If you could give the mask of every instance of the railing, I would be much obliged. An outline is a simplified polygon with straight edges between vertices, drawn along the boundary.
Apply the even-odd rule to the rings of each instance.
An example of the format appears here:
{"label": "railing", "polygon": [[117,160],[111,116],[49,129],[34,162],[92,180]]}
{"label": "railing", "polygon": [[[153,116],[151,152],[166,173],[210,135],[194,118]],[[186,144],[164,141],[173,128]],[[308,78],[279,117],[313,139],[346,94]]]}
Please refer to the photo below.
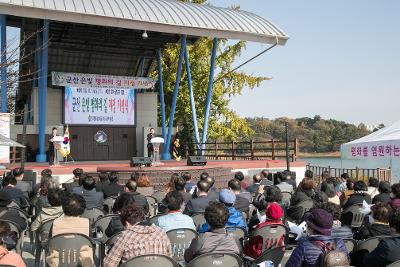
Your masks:
{"label": "railing", "polygon": [[[273,160],[286,157],[286,142],[284,141],[271,139],[273,140],[261,141],[244,141],[238,142],[234,141],[226,142],[220,142],[216,141],[203,143],[202,144],[194,143],[195,150],[199,144],[201,154],[207,157],[207,159],[218,160],[248,160],[271,159]],[[299,143],[297,138],[289,142],[289,156],[292,161],[296,161],[299,151]],[[205,144],[204,148],[201,147]]]}
{"label": "railing", "polygon": [[362,180],[368,183],[368,179],[371,177],[377,178],[380,181],[387,181],[391,184],[392,176],[392,171],[389,167],[388,169],[380,168],[373,169],[371,168],[357,168],[359,167],[351,168],[333,168],[329,166],[327,167],[307,165],[307,169],[313,171],[315,178],[321,179],[322,174],[326,171],[330,174],[331,177],[340,177],[343,173],[347,173],[352,178],[358,180]]}

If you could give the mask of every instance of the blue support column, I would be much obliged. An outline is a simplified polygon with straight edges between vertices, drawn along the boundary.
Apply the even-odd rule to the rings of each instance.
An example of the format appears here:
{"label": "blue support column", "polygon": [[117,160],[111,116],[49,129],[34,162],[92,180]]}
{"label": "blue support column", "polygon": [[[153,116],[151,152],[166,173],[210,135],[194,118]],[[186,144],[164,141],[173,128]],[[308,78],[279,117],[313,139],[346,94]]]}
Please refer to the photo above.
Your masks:
{"label": "blue support column", "polygon": [[39,70],[39,88],[38,92],[39,106],[39,153],[36,158],[36,162],[46,162],[45,139],[46,117],[46,107],[47,87],[48,65],[48,52],[49,30],[49,24],[48,20],[44,20],[43,23],[42,40],[42,44],[41,49],[42,49],[40,62],[41,66]]}
{"label": "blue support column", "polygon": [[1,64],[1,112],[5,113],[7,110],[7,66],[6,60],[7,62],[6,39],[6,15],[1,14],[0,17],[0,42]]}
{"label": "blue support column", "polygon": [[210,69],[208,87],[206,102],[206,106],[205,111],[203,128],[202,139],[202,149],[206,148],[205,147],[205,143],[207,138],[208,124],[209,114],[211,102],[213,85],[214,74],[216,55],[216,53],[218,45],[218,39],[214,37],[213,44],[212,52],[211,56]]}
{"label": "blue support column", "polygon": [[187,75],[189,92],[192,117],[194,127],[194,131],[195,141],[197,145],[198,154],[200,153],[199,136],[197,121],[196,107],[195,104],[193,90],[192,86],[192,82],[190,66],[189,55],[188,50],[186,45],[185,47],[185,62]]}
{"label": "blue support column", "polygon": [[160,100],[161,112],[162,132],[162,136],[165,143],[166,137],[166,119],[165,110],[164,91],[163,85],[162,66],[162,58],[161,49],[160,47],[157,51],[158,75],[159,88]]}
{"label": "blue support column", "polygon": [[165,144],[162,155],[162,159],[167,160],[171,159],[170,150],[170,146],[172,131],[173,124],[176,106],[178,92],[180,83],[182,67],[183,60],[185,48],[186,46],[186,35],[181,36],[181,43],[180,52],[177,71],[176,75],[176,79],[174,87],[172,102],[169,121],[168,132]]}

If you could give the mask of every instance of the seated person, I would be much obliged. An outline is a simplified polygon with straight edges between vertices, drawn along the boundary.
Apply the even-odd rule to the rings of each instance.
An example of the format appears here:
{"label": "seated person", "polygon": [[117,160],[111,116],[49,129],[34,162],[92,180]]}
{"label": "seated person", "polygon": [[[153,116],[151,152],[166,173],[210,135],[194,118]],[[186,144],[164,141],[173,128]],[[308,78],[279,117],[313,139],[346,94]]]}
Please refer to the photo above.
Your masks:
{"label": "seated person", "polygon": [[373,198],[372,203],[373,204],[375,204],[379,202],[384,203],[388,203],[391,199],[390,195],[391,191],[391,186],[389,182],[385,181],[381,181],[379,184],[378,188],[379,194],[378,194]]}
{"label": "seated person", "polygon": [[149,213],[149,205],[145,196],[144,196],[138,192],[137,191],[137,184],[135,181],[131,180],[130,180],[126,183],[125,187],[125,191],[134,199],[135,205],[143,210],[146,215],[150,214]]}
{"label": "seated person", "polygon": [[[135,206],[135,201],[129,193],[124,193],[118,197],[117,198],[114,203],[112,210],[114,214],[120,214],[120,211],[125,207],[129,205],[134,204]],[[108,226],[105,231],[105,233],[107,237],[111,237],[116,234],[124,230],[124,227],[120,219],[120,217],[112,217],[112,218]]]}
{"label": "seated person", "polygon": [[17,182],[15,188],[19,189],[23,192],[24,196],[28,199],[32,196],[33,192],[33,190],[32,186],[29,182],[25,181],[23,181],[24,175],[24,169],[22,168],[14,168],[12,172],[12,175],[16,178]]}
{"label": "seated person", "polygon": [[[228,220],[226,224],[226,227],[238,227],[242,228],[246,233],[248,230],[248,228],[244,218],[241,213],[242,212],[237,211],[233,206],[235,202],[236,198],[235,194],[230,190],[228,189],[222,189],[219,194],[219,201],[225,205],[228,208],[229,214]],[[209,231],[210,227],[206,222],[205,224],[204,224],[200,227],[199,232],[202,233]]]}
{"label": "seated person", "polygon": [[379,194],[379,188],[378,190],[379,184],[379,180],[377,178],[371,177],[370,176],[368,183],[368,189],[367,191],[369,195],[373,198],[377,195]]}
{"label": "seated person", "polygon": [[336,238],[340,238],[345,239],[343,238],[351,239],[353,238],[353,234],[352,230],[349,226],[342,224],[340,220],[341,216],[341,207],[330,202],[327,202],[321,207],[333,215],[333,220],[332,232],[331,236]]}
{"label": "seated person", "polygon": [[99,192],[103,192],[103,188],[105,188],[109,183],[109,174],[106,172],[101,172],[99,175],[99,179],[97,183],[96,184],[96,191]]}
{"label": "seated person", "polygon": [[211,200],[207,197],[209,192],[210,186],[208,182],[204,180],[200,180],[197,184],[196,191],[197,198],[194,198],[190,200],[187,204],[183,213],[188,215],[191,216],[197,213],[204,213],[205,209],[208,205]]}
{"label": "seated person", "polygon": [[390,199],[389,203],[393,209],[400,209],[400,183],[396,183],[391,186],[391,201]]}
{"label": "seated person", "polygon": [[192,195],[185,190],[186,182],[184,178],[183,177],[179,177],[175,179],[174,184],[174,190],[175,190],[181,193],[182,197],[183,197],[183,201],[185,205],[192,199]]}
{"label": "seated person", "polygon": [[343,206],[343,210],[344,210],[349,207],[356,204],[362,204],[364,200],[365,200],[367,204],[371,204],[372,200],[371,196],[367,193],[368,188],[364,181],[356,181],[354,185],[354,193],[350,195],[348,199],[344,205]]}
{"label": "seated person", "polygon": [[399,260],[400,260],[400,211],[396,211],[390,216],[389,224],[391,228],[393,233],[393,237],[386,238],[381,240],[376,248],[368,254],[364,256],[363,261],[363,266],[368,267],[383,267],[388,265]]}
{"label": "seated person", "polygon": [[234,205],[234,208],[241,212],[245,212],[248,213],[250,204],[248,199],[244,197],[241,196],[241,188],[240,183],[237,179],[233,179],[228,182],[228,186],[231,191],[235,194],[236,198]]}
{"label": "seated person", "polygon": [[320,262],[323,251],[323,247],[326,246],[333,248],[346,254],[347,262],[338,262],[339,266],[349,266],[348,251],[342,239],[331,237],[333,221],[333,216],[325,210],[315,208],[305,215],[305,220],[307,224],[307,231],[309,235],[308,237],[300,239],[297,246],[293,251],[289,259],[286,264],[286,267],[301,266],[322,266]]}
{"label": "seated person", "polygon": [[321,191],[325,193],[327,195],[328,199],[328,201],[334,204],[339,205],[340,205],[340,199],[338,195],[336,194],[335,187],[333,183],[329,183],[325,181],[321,183]]}
{"label": "seated person", "polygon": [[233,253],[237,255],[241,256],[242,250],[241,244],[239,242],[234,236],[228,234],[224,227],[227,223],[229,215],[229,211],[224,204],[216,202],[211,202],[207,207],[205,211],[205,218],[207,223],[210,227],[209,231],[200,234],[192,240],[190,245],[185,252],[184,257],[185,261],[189,262],[196,257],[209,252],[218,253]]}
{"label": "seated person", "polygon": [[63,216],[62,201],[64,198],[64,194],[63,190],[58,188],[56,189],[51,188],[48,192],[48,200],[51,206],[49,207],[42,207],[41,211],[33,222],[30,228],[32,232],[37,231],[44,222]]}
{"label": "seated person", "polygon": [[28,201],[28,199],[20,189],[16,188],[17,182],[16,178],[11,174],[9,174],[3,179],[2,184],[3,188],[0,191],[7,192],[11,196],[12,200],[16,202],[22,208],[27,207],[29,206]]}
{"label": "seated person", "polygon": [[372,217],[372,221],[370,220],[369,223],[363,225],[359,230],[354,233],[354,240],[362,240],[367,239],[371,237],[380,236],[391,235],[391,230],[389,224],[389,219],[392,213],[392,209],[390,205],[382,203],[377,203],[371,207],[371,214],[370,218]]}
{"label": "seated person", "polygon": [[149,225],[144,222],[145,216],[142,210],[137,207],[133,204],[132,204],[125,207],[120,210],[120,218],[125,228],[118,238],[115,244],[104,259],[104,267],[116,267],[130,259],[139,256],[149,254],[160,254],[168,256],[172,256],[171,244],[169,238],[163,230],[153,224]]}
{"label": "seated person", "polygon": [[246,189],[248,187],[245,181],[244,182],[245,177],[243,173],[240,170],[238,173],[237,171],[234,175],[234,179],[238,180],[242,189]]}
{"label": "seated person", "polygon": [[251,193],[254,194],[258,193],[260,185],[260,182],[262,178],[261,177],[259,174],[254,174],[253,177],[253,184],[247,187],[246,190]]}
{"label": "seated person", "polygon": [[114,197],[118,196],[124,192],[124,186],[119,184],[118,183],[118,176],[116,172],[112,172],[109,176],[109,184],[105,187],[103,189],[104,198],[113,197],[114,195]]}
{"label": "seated person", "polygon": [[256,195],[255,200],[254,198],[253,205],[257,208],[256,212],[254,212],[250,216],[249,224],[249,229],[253,229],[254,228],[259,224],[265,222],[266,218],[265,212],[265,208],[271,203],[276,203],[280,204],[281,208],[285,206],[281,204],[282,202],[282,195],[280,190],[279,187],[275,186],[267,186],[269,187],[265,187],[265,192],[261,189],[260,188],[260,193],[262,191],[262,193]]}
{"label": "seated person", "polygon": [[303,207],[300,206],[303,201],[307,200],[311,200],[315,192],[314,191],[315,183],[314,185],[314,180],[310,178],[304,178],[293,195],[290,201],[290,206],[287,211],[288,220],[290,221],[294,221],[299,222],[302,218],[304,211]]}
{"label": "seated person", "polygon": [[185,172],[182,176],[186,182],[185,187],[185,191],[189,193],[193,190],[191,189],[197,185],[193,182],[192,181],[192,176],[189,172]]}
{"label": "seated person", "polygon": [[289,183],[289,181],[293,181],[295,180],[291,180],[291,174],[286,172],[281,172],[283,173],[280,173],[278,181],[279,182],[276,186],[280,188],[281,192],[287,192],[291,193],[295,190],[293,189],[297,186],[294,186],[292,184],[292,182]]}
{"label": "seated person", "polygon": [[86,208],[86,204],[84,199],[81,195],[71,194],[65,197],[62,203],[63,213],[64,211],[64,217],[61,217],[54,220],[52,228],[52,237],[59,234],[72,233],[79,233],[84,235],[89,236],[89,232],[90,226],[89,219],[85,218],[79,218],[84,212]]}
{"label": "seated person", "polygon": [[86,208],[89,209],[96,208],[103,209],[104,198],[103,197],[103,193],[99,192],[96,191],[95,186],[96,186],[94,178],[91,176],[85,176],[82,181],[82,186],[83,188],[82,195],[85,200],[86,204]]}
{"label": "seated person", "polygon": [[11,250],[15,249],[16,243],[13,239],[11,230],[9,225],[5,222],[0,221],[0,266],[5,266],[26,267],[26,266],[23,260],[20,255],[14,252],[11,252]]}
{"label": "seated person", "polygon": [[[71,193],[76,190],[78,191],[82,191],[81,176],[84,174],[83,169],[79,168],[75,168],[73,171],[73,176],[72,180],[74,181],[67,183],[65,183],[62,185],[65,190],[70,193]],[[77,188],[79,189],[76,189]]]}
{"label": "seated person", "polygon": [[151,196],[154,192],[154,188],[151,184],[149,177],[146,175],[143,174],[138,176],[136,181],[138,187],[137,192],[141,193],[143,195],[147,196]]}
{"label": "seated person", "polygon": [[9,193],[0,190],[0,219],[5,220],[7,220],[13,222],[23,230],[27,228],[27,221],[22,217],[20,215],[18,211],[14,209],[8,209],[8,205],[12,202],[12,198]]}
{"label": "seated person", "polygon": [[[255,228],[258,229],[263,227],[267,225],[274,225],[278,224],[283,225],[282,221],[283,211],[281,207],[278,203],[273,202],[268,204],[266,208],[266,218],[264,222],[258,224]],[[261,236],[255,236],[250,238],[249,242],[245,245],[244,250],[244,254],[251,257],[255,259],[261,256],[262,252],[263,242],[269,242],[266,240],[264,241]],[[278,243],[279,247],[284,245],[284,240],[285,236],[283,235]],[[270,242],[266,249],[272,247],[272,242]]]}
{"label": "seated person", "polygon": [[196,230],[196,228],[192,219],[192,218],[187,215],[182,214],[181,208],[183,204],[183,197],[181,193],[177,191],[173,191],[166,194],[165,200],[167,205],[168,210],[168,214],[158,217],[156,225],[163,229],[165,232],[176,229],[185,228]]}

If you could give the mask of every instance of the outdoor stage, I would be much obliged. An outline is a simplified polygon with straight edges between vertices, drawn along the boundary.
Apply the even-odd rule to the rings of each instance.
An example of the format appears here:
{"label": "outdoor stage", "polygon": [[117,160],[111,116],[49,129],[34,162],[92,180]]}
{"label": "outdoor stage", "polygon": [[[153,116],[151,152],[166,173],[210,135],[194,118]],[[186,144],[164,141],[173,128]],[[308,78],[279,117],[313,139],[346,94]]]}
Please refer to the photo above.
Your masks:
{"label": "outdoor stage", "polygon": [[[207,172],[215,178],[217,187],[224,187],[229,180],[233,177],[233,172],[240,171],[249,176],[247,182],[251,182],[251,176],[266,168],[272,172],[286,169],[286,161],[280,160],[260,160],[208,161],[206,166],[187,166],[186,161],[173,161],[163,161],[163,165],[151,167],[130,167],[130,161],[102,161],[70,162],[57,166],[50,167],[54,176],[59,178],[60,182],[65,182],[72,178],[72,171],[76,168],[80,168],[96,177],[99,172],[106,172],[115,171],[119,173],[120,182],[126,181],[133,172],[149,176],[153,185],[160,186],[167,183],[172,173],[190,172],[196,181],[201,172]],[[306,166],[304,162],[290,162],[290,166],[292,171],[296,172],[297,181],[301,180]],[[36,171],[39,177],[42,170],[50,166],[42,163],[27,163],[24,169]]]}

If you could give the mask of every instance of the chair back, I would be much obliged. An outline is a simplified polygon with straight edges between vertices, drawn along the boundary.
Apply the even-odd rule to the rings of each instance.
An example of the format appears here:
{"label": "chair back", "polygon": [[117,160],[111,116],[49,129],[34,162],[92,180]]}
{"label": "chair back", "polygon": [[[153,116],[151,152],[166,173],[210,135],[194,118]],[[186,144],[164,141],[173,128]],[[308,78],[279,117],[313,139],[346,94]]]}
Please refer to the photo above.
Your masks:
{"label": "chair back", "polygon": [[12,200],[7,206],[8,208],[12,207],[20,209],[21,207],[19,203],[14,200]]}
{"label": "chair back", "polygon": [[178,267],[179,265],[173,259],[169,257],[164,255],[154,254],[150,254],[148,255],[144,255],[136,257],[133,258],[119,266],[122,267],[144,267],[142,266],[151,267]]}
{"label": "chair back", "polygon": [[240,257],[234,254],[228,253],[207,253],[197,257],[191,261],[185,266],[188,267],[203,267],[207,266],[230,267],[240,267],[244,264],[243,263]]}
{"label": "chair back", "polygon": [[239,240],[242,239],[244,239],[246,235],[246,233],[244,229],[240,227],[227,227],[225,228],[228,234],[233,236]]}
{"label": "chair back", "polygon": [[156,199],[157,203],[159,203],[164,199],[166,194],[165,193],[165,192],[158,190],[154,192],[151,196]]}
{"label": "chair back", "polygon": [[116,198],[117,197],[108,197],[104,200],[103,207],[104,205],[104,209],[108,214],[112,213],[112,208],[115,202]]}
{"label": "chair back", "polygon": [[148,219],[149,223],[154,224],[156,224],[159,217],[163,216],[164,215],[166,214],[159,214],[161,215],[157,215],[152,217]]}
{"label": "chair back", "polygon": [[183,261],[184,259],[184,254],[185,250],[189,247],[193,239],[197,236],[197,232],[193,231],[195,230],[190,229],[182,228],[184,229],[179,229],[171,230],[166,233],[171,243],[172,251],[172,256],[175,261]]}
{"label": "chair back", "polygon": [[16,248],[16,252],[21,255],[22,255],[23,241],[25,230],[26,229],[20,229],[19,225],[18,225],[14,222],[13,221],[0,219],[0,221],[7,223],[10,227],[11,231],[16,233],[17,237]]}
{"label": "chair back", "polygon": [[379,244],[380,240],[385,238],[389,238],[391,236],[375,236],[377,237],[372,237],[363,241],[357,245],[354,251],[366,250],[369,252],[373,251],[377,246]]}
{"label": "chair back", "polygon": [[59,258],[58,267],[76,267],[81,266],[81,263],[79,262],[80,248],[85,245],[89,246],[93,251],[94,254],[95,250],[95,245],[92,240],[88,237],[84,235],[80,234],[62,234],[51,237],[48,241],[46,256],[50,255],[53,251],[57,251],[59,254],[58,260]]}
{"label": "chair back", "polygon": [[388,267],[400,267],[400,260],[399,260],[395,262],[394,262],[389,265],[385,266]]}
{"label": "chair back", "polygon": [[303,210],[301,218],[302,217],[303,217],[305,213],[311,209],[312,207],[313,209],[314,203],[312,199],[307,199],[305,200],[304,200],[300,202],[295,206],[297,206],[301,207]]}
{"label": "chair back", "polygon": [[192,218],[194,223],[196,227],[196,230],[199,230],[200,226],[205,223],[206,223],[206,221],[203,213],[197,213],[192,216]]}
{"label": "chair back", "polygon": [[45,248],[47,244],[48,240],[50,236],[50,232],[52,228],[54,220],[55,219],[51,219],[46,221],[41,224],[39,228],[36,232],[35,241],[35,266],[39,266],[41,258],[43,248]]}
{"label": "chair back", "polygon": [[281,260],[280,264],[281,266],[285,266],[287,262],[291,256],[291,255],[296,247],[295,245],[288,245],[284,247],[286,248],[285,249],[283,257]]}
{"label": "chair back", "polygon": [[251,234],[251,237],[260,236],[261,236],[263,240],[262,249],[263,253],[266,249],[269,249],[284,245],[284,244],[289,232],[286,226],[277,224],[275,225],[267,225],[260,228],[255,229]]}
{"label": "chair back", "polygon": [[364,219],[364,214],[360,212],[360,208],[362,208],[362,204],[355,204],[345,209],[342,214],[351,213],[352,215],[351,225],[349,225],[353,228],[358,228],[362,226]]}
{"label": "chair back", "polygon": [[282,196],[282,203],[287,207],[291,206],[290,205],[290,202],[292,195],[290,192],[281,192]]}
{"label": "chair back", "polygon": [[99,218],[99,217],[104,216],[104,212],[101,209],[97,208],[93,208],[89,209],[85,209],[84,213],[80,216],[80,217],[89,219],[90,223],[91,224]]}
{"label": "chair back", "polygon": [[279,246],[265,251],[259,257],[253,261],[253,263],[260,264],[265,261],[271,261],[273,262],[273,266],[279,266],[284,256],[285,252],[285,247],[283,246]]}
{"label": "chair back", "polygon": [[156,198],[155,198],[152,196],[145,196],[149,206],[149,210],[150,216],[151,217],[155,216],[157,214],[158,206]]}
{"label": "chair back", "polygon": [[357,242],[353,239],[343,239],[343,243],[344,242],[349,253],[351,253],[355,248],[357,244]]}
{"label": "chair back", "polygon": [[108,237],[106,236],[105,232],[108,226],[113,218],[118,218],[119,216],[120,215],[112,214],[107,214],[109,215],[102,216],[93,222],[92,227],[93,231],[97,232],[96,233],[96,238],[101,238],[102,242],[103,241],[107,240]]}

